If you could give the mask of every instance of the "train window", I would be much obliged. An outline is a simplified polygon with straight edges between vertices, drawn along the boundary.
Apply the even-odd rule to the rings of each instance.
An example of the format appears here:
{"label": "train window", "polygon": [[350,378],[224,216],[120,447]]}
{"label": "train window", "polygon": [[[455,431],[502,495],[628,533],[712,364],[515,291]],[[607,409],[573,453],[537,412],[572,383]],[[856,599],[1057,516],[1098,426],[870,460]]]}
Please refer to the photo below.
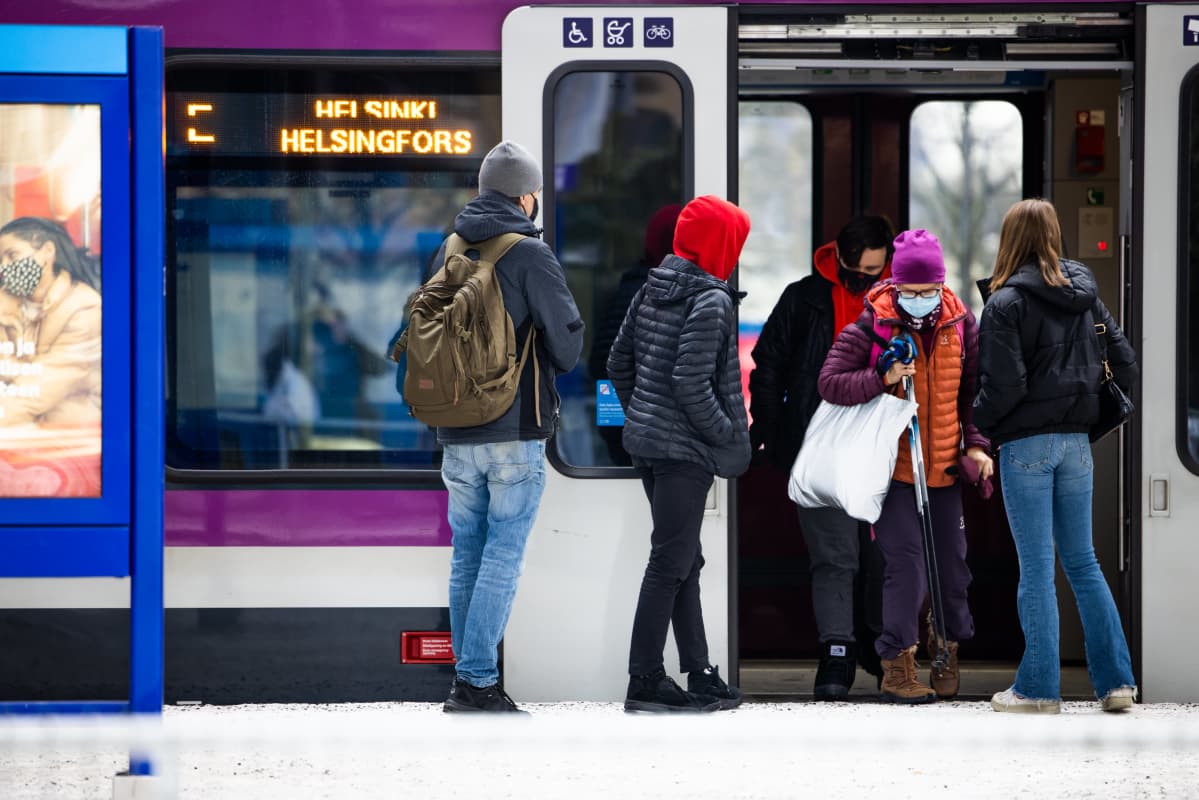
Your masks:
{"label": "train window", "polygon": [[1179,411],[1179,457],[1190,471],[1199,474],[1199,71],[1192,70],[1183,81],[1181,114],[1184,175],[1180,188],[1181,205],[1179,231],[1181,250],[1186,256],[1181,259],[1179,279],[1182,304],[1179,313],[1179,335],[1181,407]]}
{"label": "train window", "polygon": [[942,243],[949,287],[979,316],[983,303],[975,282],[992,274],[1003,215],[1011,205],[1021,199],[1023,188],[1023,124],[1019,109],[1008,101],[928,101],[917,106],[910,118],[909,189],[909,225],[913,228],[925,228],[936,234]]}
{"label": "train window", "polygon": [[168,274],[170,343],[168,349],[168,464],[180,469],[256,469],[437,468],[441,457],[432,431],[410,416],[397,387],[403,384],[396,364],[386,358],[389,342],[402,321],[407,298],[420,283],[458,210],[475,194],[480,159],[500,137],[499,77],[494,74],[267,70],[255,73],[191,69],[168,75]]}
{"label": "train window", "polygon": [[739,203],[750,215],[754,227],[742,253],[737,279],[739,289],[748,292],[739,309],[739,345],[744,397],[749,401],[748,376],[753,367],[751,351],[766,320],[786,285],[808,274],[811,263],[813,140],[813,120],[808,108],[791,101],[756,100],[739,103]]}
{"label": "train window", "polygon": [[681,203],[690,193],[690,179],[684,155],[690,128],[686,110],[692,106],[680,78],[667,71],[569,71],[551,79],[552,158],[554,181],[547,239],[558,255],[586,325],[586,336],[579,366],[557,380],[563,404],[555,459],[572,468],[627,466],[631,463],[621,444],[620,414],[611,415],[610,395],[604,391],[607,355],[631,299],[662,255],[661,249],[663,208]]}

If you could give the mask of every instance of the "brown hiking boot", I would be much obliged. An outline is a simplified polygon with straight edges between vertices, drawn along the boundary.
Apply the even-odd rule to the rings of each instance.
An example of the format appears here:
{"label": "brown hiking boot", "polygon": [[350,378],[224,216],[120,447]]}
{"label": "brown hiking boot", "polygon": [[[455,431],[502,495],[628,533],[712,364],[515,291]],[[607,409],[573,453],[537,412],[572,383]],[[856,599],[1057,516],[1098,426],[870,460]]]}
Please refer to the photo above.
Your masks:
{"label": "brown hiking boot", "polygon": [[919,704],[935,702],[937,695],[933,690],[920,682],[917,677],[917,664],[915,658],[916,645],[900,652],[894,659],[882,659],[883,677],[881,688],[882,699],[886,701],[905,704]]}
{"label": "brown hiking boot", "polygon": [[[960,678],[958,662],[958,653],[959,643],[955,641],[947,641],[946,645],[950,659],[944,669],[938,669],[934,666],[930,666],[930,684],[940,699],[951,699],[957,696],[960,686]],[[927,619],[927,636],[926,645],[930,661],[936,657],[937,651],[935,630],[932,623],[931,611]]]}

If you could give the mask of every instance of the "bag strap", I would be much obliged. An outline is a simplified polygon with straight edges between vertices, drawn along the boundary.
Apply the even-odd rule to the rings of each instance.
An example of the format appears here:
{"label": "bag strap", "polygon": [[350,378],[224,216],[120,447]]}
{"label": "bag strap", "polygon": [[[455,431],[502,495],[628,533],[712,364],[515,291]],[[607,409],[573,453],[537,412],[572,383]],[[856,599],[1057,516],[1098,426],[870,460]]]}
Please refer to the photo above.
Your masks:
{"label": "bag strap", "polygon": [[478,242],[469,242],[458,234],[454,233],[447,239],[445,256],[446,260],[455,255],[462,255],[473,249],[479,252],[479,260],[496,264],[514,246],[527,237],[519,233],[509,232]]}
{"label": "bag strap", "polygon": [[1106,383],[1114,377],[1109,364],[1107,353],[1107,325],[1103,322],[1095,322],[1096,316],[1097,302],[1089,311],[1092,319],[1093,327],[1097,341],[1101,363],[1104,370],[1104,374],[1100,384]]}

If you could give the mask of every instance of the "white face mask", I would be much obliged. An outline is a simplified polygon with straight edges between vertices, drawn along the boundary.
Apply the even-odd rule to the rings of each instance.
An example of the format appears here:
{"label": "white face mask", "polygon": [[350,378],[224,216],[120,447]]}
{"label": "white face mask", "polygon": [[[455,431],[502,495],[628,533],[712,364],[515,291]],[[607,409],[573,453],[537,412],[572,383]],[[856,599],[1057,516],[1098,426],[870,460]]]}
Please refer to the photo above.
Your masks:
{"label": "white face mask", "polygon": [[43,266],[30,256],[10,263],[3,266],[0,272],[0,288],[12,295],[19,298],[29,298],[36,289],[41,280],[43,273]]}

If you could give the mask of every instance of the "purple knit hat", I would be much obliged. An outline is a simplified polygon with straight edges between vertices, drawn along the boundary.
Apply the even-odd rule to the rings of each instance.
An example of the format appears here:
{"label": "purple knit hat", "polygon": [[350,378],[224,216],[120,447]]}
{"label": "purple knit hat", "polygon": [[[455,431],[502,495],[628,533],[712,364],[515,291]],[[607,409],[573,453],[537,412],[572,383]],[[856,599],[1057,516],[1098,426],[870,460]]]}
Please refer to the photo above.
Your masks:
{"label": "purple knit hat", "polygon": [[903,231],[894,240],[894,253],[891,264],[892,284],[913,284],[944,283],[946,272],[940,243],[934,235],[923,229]]}

